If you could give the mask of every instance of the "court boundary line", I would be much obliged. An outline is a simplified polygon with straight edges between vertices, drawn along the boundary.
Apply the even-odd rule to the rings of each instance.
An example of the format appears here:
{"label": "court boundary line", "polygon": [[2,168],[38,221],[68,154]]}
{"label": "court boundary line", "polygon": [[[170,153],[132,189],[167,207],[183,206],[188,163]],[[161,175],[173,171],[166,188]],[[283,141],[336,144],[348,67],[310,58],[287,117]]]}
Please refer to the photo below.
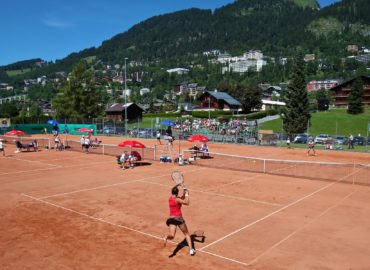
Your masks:
{"label": "court boundary line", "polygon": [[361,169],[358,170],[353,172],[345,176],[334,182],[328,184],[304,196],[295,201],[292,202],[268,214],[263,217],[248,224],[220,238],[201,248],[201,250],[203,250],[218,243],[219,242],[236,234],[243,230],[244,230],[276,214],[290,207],[295,205],[308,198],[332,186],[338,183],[344,179],[351,176],[361,170]]}
{"label": "court boundary line", "polygon": [[[21,196],[23,196],[38,202],[41,203],[61,209],[65,211],[73,213],[86,218],[91,219],[95,221],[103,223],[133,232],[139,234],[152,238],[162,241],[164,241],[163,237],[141,231],[127,226],[114,223],[103,219],[104,218],[99,218],[86,214],[77,211],[57,204],[40,199],[24,193],[21,193]],[[247,263],[230,258],[211,252],[199,250],[196,251],[199,252],[206,254],[211,255],[220,259],[221,259],[246,266],[247,266]],[[178,245],[178,243],[169,240],[168,242],[175,245]]]}
{"label": "court boundary line", "polygon": [[[54,197],[63,196],[76,193],[83,192],[87,191],[100,189],[107,188],[115,186],[127,184],[132,183],[139,182],[146,179],[150,179],[162,177],[169,176],[172,174],[170,173],[165,173],[167,174],[163,174],[154,176],[146,177],[142,179],[129,181],[116,183],[112,184],[105,185],[93,187],[94,188],[88,188],[77,190],[72,191],[68,192],[60,193],[55,194],[41,197],[38,198],[40,199],[45,199]],[[195,170],[190,170],[182,173],[187,173],[200,170],[202,169],[197,169]],[[149,182],[148,180],[148,183],[155,183],[153,182]]]}
{"label": "court boundary line", "polygon": [[[211,195],[218,196],[226,198],[238,200],[242,201],[246,201],[254,203],[262,204],[272,206],[283,206],[280,204],[270,203],[268,202],[256,200],[240,197],[235,196],[231,196],[214,192],[211,192],[194,189],[188,189],[188,190],[193,192],[206,194]],[[159,183],[147,181],[139,180],[137,180],[137,182],[141,182],[143,183],[161,186],[168,187],[172,187],[171,185],[167,185]]]}
{"label": "court boundary line", "polygon": [[111,161],[102,161],[98,162],[84,164],[80,164],[68,166],[56,165],[59,167],[47,168],[43,168],[31,170],[16,171],[14,172],[0,173],[0,177],[2,175],[8,175],[25,173],[32,172],[44,171],[61,169],[78,168],[78,167],[87,168],[91,166],[94,166],[98,164],[109,163],[107,162],[111,163]]}
{"label": "court boundary line", "polygon": [[[168,187],[172,187],[172,185],[167,185],[149,181],[143,181],[147,179],[152,179],[167,176],[171,174],[164,174],[162,175],[152,176],[136,180],[116,183],[107,185],[99,186],[91,188],[88,188],[61,193],[40,197],[38,199],[46,199],[54,197],[63,196],[77,193],[106,188],[133,183],[139,182],[149,184],[163,186]],[[193,189],[188,189],[190,190],[199,193],[207,194],[232,199],[260,204],[272,206],[283,206],[280,204],[274,203],[246,198],[234,196],[227,195],[219,193],[199,190]],[[238,180],[238,182],[242,182],[259,177],[259,175],[255,175],[257,176],[252,176],[245,179]],[[182,173],[193,173],[193,172],[205,169],[206,168],[198,168],[200,169],[190,170]]]}
{"label": "court boundary line", "polygon": [[295,230],[279,241],[277,242],[273,245],[254,258],[254,259],[247,263],[247,266],[249,266],[256,262],[262,257],[266,254],[270,252],[270,251],[278,246],[292,237],[296,234],[300,232],[308,226],[310,225],[332,210],[337,207],[347,199],[353,195],[354,194],[358,192],[358,188],[345,196],[343,197],[333,205],[329,207],[318,215],[303,225],[299,228]]}
{"label": "court boundary line", "polygon": [[46,165],[51,166],[58,167],[61,165],[50,164],[52,163],[46,163],[42,161],[38,160],[33,160],[25,159],[17,158],[12,156],[8,156],[5,158],[15,160],[28,162],[31,163],[41,163],[42,165]]}

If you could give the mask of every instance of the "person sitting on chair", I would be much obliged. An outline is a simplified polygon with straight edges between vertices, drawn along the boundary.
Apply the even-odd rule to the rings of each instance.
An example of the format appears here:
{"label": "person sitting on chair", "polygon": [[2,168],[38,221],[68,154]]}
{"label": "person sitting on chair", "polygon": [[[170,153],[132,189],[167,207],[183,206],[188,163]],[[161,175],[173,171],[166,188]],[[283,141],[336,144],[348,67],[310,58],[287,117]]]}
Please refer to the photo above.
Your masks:
{"label": "person sitting on chair", "polygon": [[204,157],[206,153],[208,156],[208,150],[209,152],[208,147],[206,143],[204,143],[200,146],[202,147],[198,150],[203,153],[203,157]]}
{"label": "person sitting on chair", "polygon": [[121,156],[119,160],[120,167],[124,170],[125,170],[127,166],[127,164],[129,168],[131,165],[131,158],[127,151],[124,151],[124,152]]}
{"label": "person sitting on chair", "polygon": [[38,150],[38,144],[36,139],[35,138],[29,146],[33,148],[36,153]]}

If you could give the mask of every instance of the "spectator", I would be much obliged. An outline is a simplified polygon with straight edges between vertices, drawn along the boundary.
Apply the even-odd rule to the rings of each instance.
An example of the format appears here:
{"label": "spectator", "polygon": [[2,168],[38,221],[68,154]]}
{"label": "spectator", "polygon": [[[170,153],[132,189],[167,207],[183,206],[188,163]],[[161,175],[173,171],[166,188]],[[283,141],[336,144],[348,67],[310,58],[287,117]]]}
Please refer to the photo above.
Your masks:
{"label": "spectator", "polygon": [[3,156],[5,156],[5,148],[4,150],[5,147],[1,139],[0,140],[0,152],[3,152]]}
{"label": "spectator", "polygon": [[90,140],[88,136],[86,136],[84,142],[84,148],[86,153],[90,152],[89,151],[90,144]]}
{"label": "spectator", "polygon": [[354,149],[354,138],[352,134],[350,134],[349,139],[348,145],[348,149]]}
{"label": "spectator", "polygon": [[80,140],[81,145],[81,149],[84,150],[85,138],[85,136],[83,135]]}
{"label": "spectator", "polygon": [[159,143],[160,145],[161,143],[161,134],[159,130],[158,129],[156,136],[157,140]]}
{"label": "spectator", "polygon": [[54,138],[54,149],[57,150],[58,150],[60,142],[60,139],[58,135],[57,134]]}

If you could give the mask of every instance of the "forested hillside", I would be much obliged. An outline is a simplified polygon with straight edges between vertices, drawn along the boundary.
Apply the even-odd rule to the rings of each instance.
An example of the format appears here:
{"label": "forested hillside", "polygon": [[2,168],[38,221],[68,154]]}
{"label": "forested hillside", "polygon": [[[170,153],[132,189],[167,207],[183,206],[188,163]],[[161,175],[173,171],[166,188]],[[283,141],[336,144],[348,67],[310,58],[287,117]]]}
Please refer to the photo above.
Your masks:
{"label": "forested hillside", "polygon": [[81,59],[91,56],[108,63],[123,63],[123,59],[127,57],[131,60],[145,61],[149,63],[156,63],[165,68],[174,65],[189,65],[204,51],[215,49],[226,51],[236,55],[251,49],[260,49],[266,55],[274,57],[291,57],[299,47],[306,53],[313,53],[330,67],[339,63],[341,58],[348,55],[345,49],[348,44],[354,43],[360,46],[370,46],[370,0],[345,0],[330,6],[320,9],[316,1],[308,0],[239,0],[213,11],[209,10],[191,9],[163,15],[150,18],[134,26],[126,32],[121,33],[106,41],[99,48],[90,48],[70,55],[54,64],[50,64],[40,69],[33,69],[30,73],[8,78],[0,71],[0,79],[15,81],[26,76],[34,77],[40,75],[46,75],[63,70],[69,72],[74,64]]}

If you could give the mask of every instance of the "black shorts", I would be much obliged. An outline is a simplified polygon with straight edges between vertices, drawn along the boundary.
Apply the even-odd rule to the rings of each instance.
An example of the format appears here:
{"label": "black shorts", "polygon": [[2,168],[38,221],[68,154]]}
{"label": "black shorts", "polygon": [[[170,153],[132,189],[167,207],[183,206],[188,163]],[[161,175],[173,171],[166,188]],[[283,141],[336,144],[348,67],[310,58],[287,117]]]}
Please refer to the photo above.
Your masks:
{"label": "black shorts", "polygon": [[4,149],[2,148],[0,148],[0,151],[4,151]]}
{"label": "black shorts", "polygon": [[185,223],[185,220],[181,217],[169,217],[166,222],[167,226],[172,225],[178,226]]}
{"label": "black shorts", "polygon": [[87,144],[84,144],[83,147],[87,149],[91,146]]}

